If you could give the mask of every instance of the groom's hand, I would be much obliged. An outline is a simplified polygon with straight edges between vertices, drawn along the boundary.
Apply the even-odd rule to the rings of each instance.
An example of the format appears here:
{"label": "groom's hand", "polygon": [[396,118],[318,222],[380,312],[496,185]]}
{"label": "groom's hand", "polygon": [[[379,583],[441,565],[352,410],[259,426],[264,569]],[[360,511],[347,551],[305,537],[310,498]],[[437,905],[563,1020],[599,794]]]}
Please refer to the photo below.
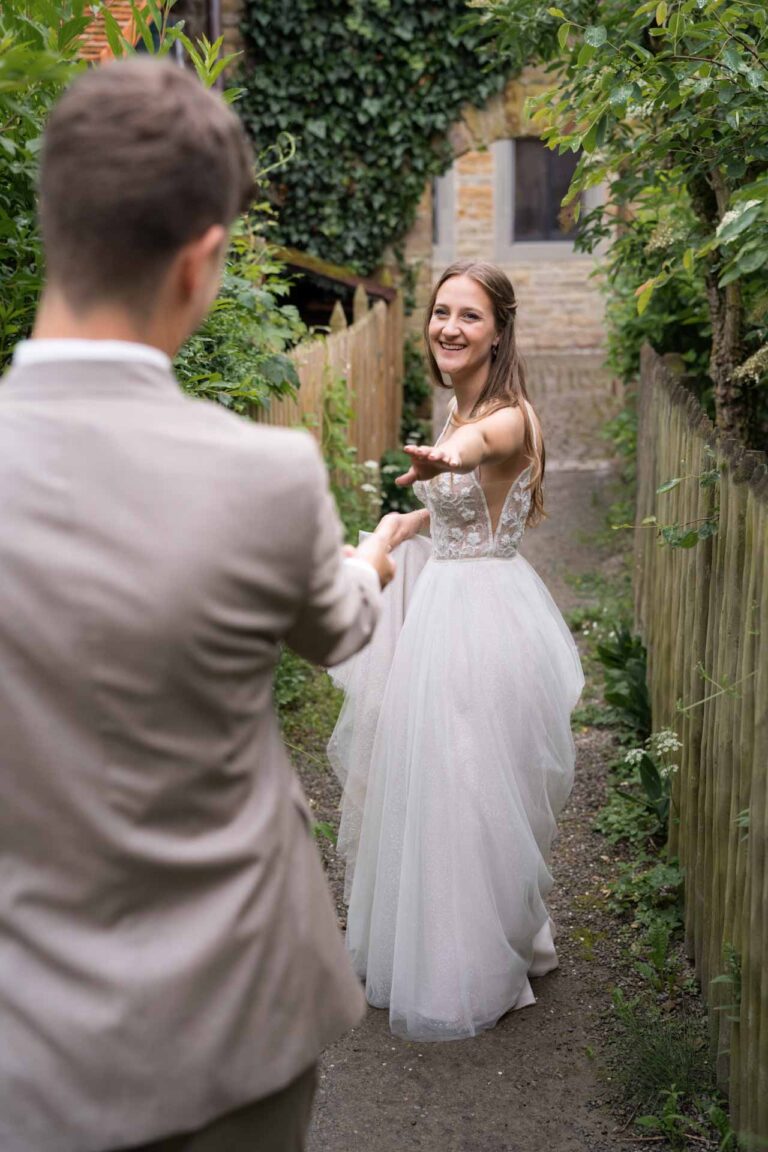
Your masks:
{"label": "groom's hand", "polygon": [[370,564],[377,571],[382,589],[393,579],[395,567],[390,555],[391,548],[387,540],[372,533],[356,549],[350,548],[344,548],[345,555],[363,560]]}

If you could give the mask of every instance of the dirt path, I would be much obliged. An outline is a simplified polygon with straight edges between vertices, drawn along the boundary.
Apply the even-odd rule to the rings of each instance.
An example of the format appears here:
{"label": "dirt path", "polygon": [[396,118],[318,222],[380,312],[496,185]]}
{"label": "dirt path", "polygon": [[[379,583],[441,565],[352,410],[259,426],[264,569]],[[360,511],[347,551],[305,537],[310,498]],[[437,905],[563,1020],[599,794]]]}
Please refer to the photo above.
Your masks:
{"label": "dirt path", "polygon": [[[494,1030],[473,1040],[443,1044],[412,1044],[390,1036],[386,1013],[370,1009],[362,1024],[325,1053],[309,1146],[310,1152],[404,1152],[411,1149],[448,1152],[623,1152],[638,1146],[617,1131],[617,1122],[603,1107],[604,1086],[598,1081],[593,1057],[600,1044],[600,1013],[606,1011],[612,979],[610,950],[594,946],[611,935],[612,922],[593,899],[606,867],[603,843],[590,827],[602,800],[610,737],[597,729],[576,732],[578,754],[575,791],[561,820],[554,858],[555,887],[550,907],[558,929],[559,971],[532,983],[539,1001],[529,1009],[507,1015]],[[600,566],[593,539],[604,523],[610,477],[598,470],[552,470],[548,484],[549,520],[526,538],[524,550],[566,613],[578,604],[580,598],[566,577]],[[307,792],[320,797],[321,814],[326,818],[337,793],[315,764],[304,769]],[[326,855],[340,908],[340,869],[326,846]]]}

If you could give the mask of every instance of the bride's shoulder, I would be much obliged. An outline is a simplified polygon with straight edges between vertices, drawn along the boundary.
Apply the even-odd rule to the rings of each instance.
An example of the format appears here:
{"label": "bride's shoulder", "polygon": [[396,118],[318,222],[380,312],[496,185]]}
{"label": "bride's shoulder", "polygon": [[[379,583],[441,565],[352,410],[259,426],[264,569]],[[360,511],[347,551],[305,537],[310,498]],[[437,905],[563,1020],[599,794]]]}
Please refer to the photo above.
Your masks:
{"label": "bride's shoulder", "polygon": [[517,437],[524,434],[526,423],[525,415],[519,405],[496,406],[478,414],[478,421],[484,432],[493,432],[498,435],[511,435]]}

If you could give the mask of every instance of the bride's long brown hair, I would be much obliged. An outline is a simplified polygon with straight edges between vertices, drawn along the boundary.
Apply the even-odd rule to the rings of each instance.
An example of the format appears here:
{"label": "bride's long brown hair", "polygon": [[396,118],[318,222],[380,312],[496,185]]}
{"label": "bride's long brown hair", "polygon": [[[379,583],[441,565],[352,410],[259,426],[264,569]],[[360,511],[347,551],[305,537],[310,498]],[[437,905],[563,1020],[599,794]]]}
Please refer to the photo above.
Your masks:
{"label": "bride's long brown hair", "polygon": [[429,327],[439,290],[446,281],[457,276],[466,276],[474,281],[484,290],[492,304],[498,339],[496,354],[491,363],[487,381],[476,401],[467,422],[454,414],[452,418],[455,424],[471,423],[503,407],[522,407],[525,423],[524,451],[532,466],[529,488],[532,500],[526,523],[535,524],[544,516],[544,506],[542,486],[545,469],[545,451],[541,435],[534,437],[533,422],[528,407],[533,408],[528,395],[524,365],[517,348],[515,334],[515,318],[517,304],[513,287],[505,273],[497,266],[485,261],[457,261],[446,269],[434,287],[425,318],[424,335],[430,375],[437,386],[446,387],[432,350],[429,338]]}

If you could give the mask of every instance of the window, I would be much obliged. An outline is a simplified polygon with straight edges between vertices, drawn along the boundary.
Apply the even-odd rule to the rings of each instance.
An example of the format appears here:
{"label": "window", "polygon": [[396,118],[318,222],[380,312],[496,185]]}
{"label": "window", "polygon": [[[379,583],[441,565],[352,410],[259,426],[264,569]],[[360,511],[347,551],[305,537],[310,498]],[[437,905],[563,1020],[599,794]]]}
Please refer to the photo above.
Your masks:
{"label": "window", "polygon": [[561,202],[567,191],[578,161],[578,156],[569,152],[562,155],[552,151],[538,138],[519,138],[512,142],[514,178],[513,187],[512,242],[570,241],[576,236],[577,228],[574,213],[575,203],[563,208]]}

